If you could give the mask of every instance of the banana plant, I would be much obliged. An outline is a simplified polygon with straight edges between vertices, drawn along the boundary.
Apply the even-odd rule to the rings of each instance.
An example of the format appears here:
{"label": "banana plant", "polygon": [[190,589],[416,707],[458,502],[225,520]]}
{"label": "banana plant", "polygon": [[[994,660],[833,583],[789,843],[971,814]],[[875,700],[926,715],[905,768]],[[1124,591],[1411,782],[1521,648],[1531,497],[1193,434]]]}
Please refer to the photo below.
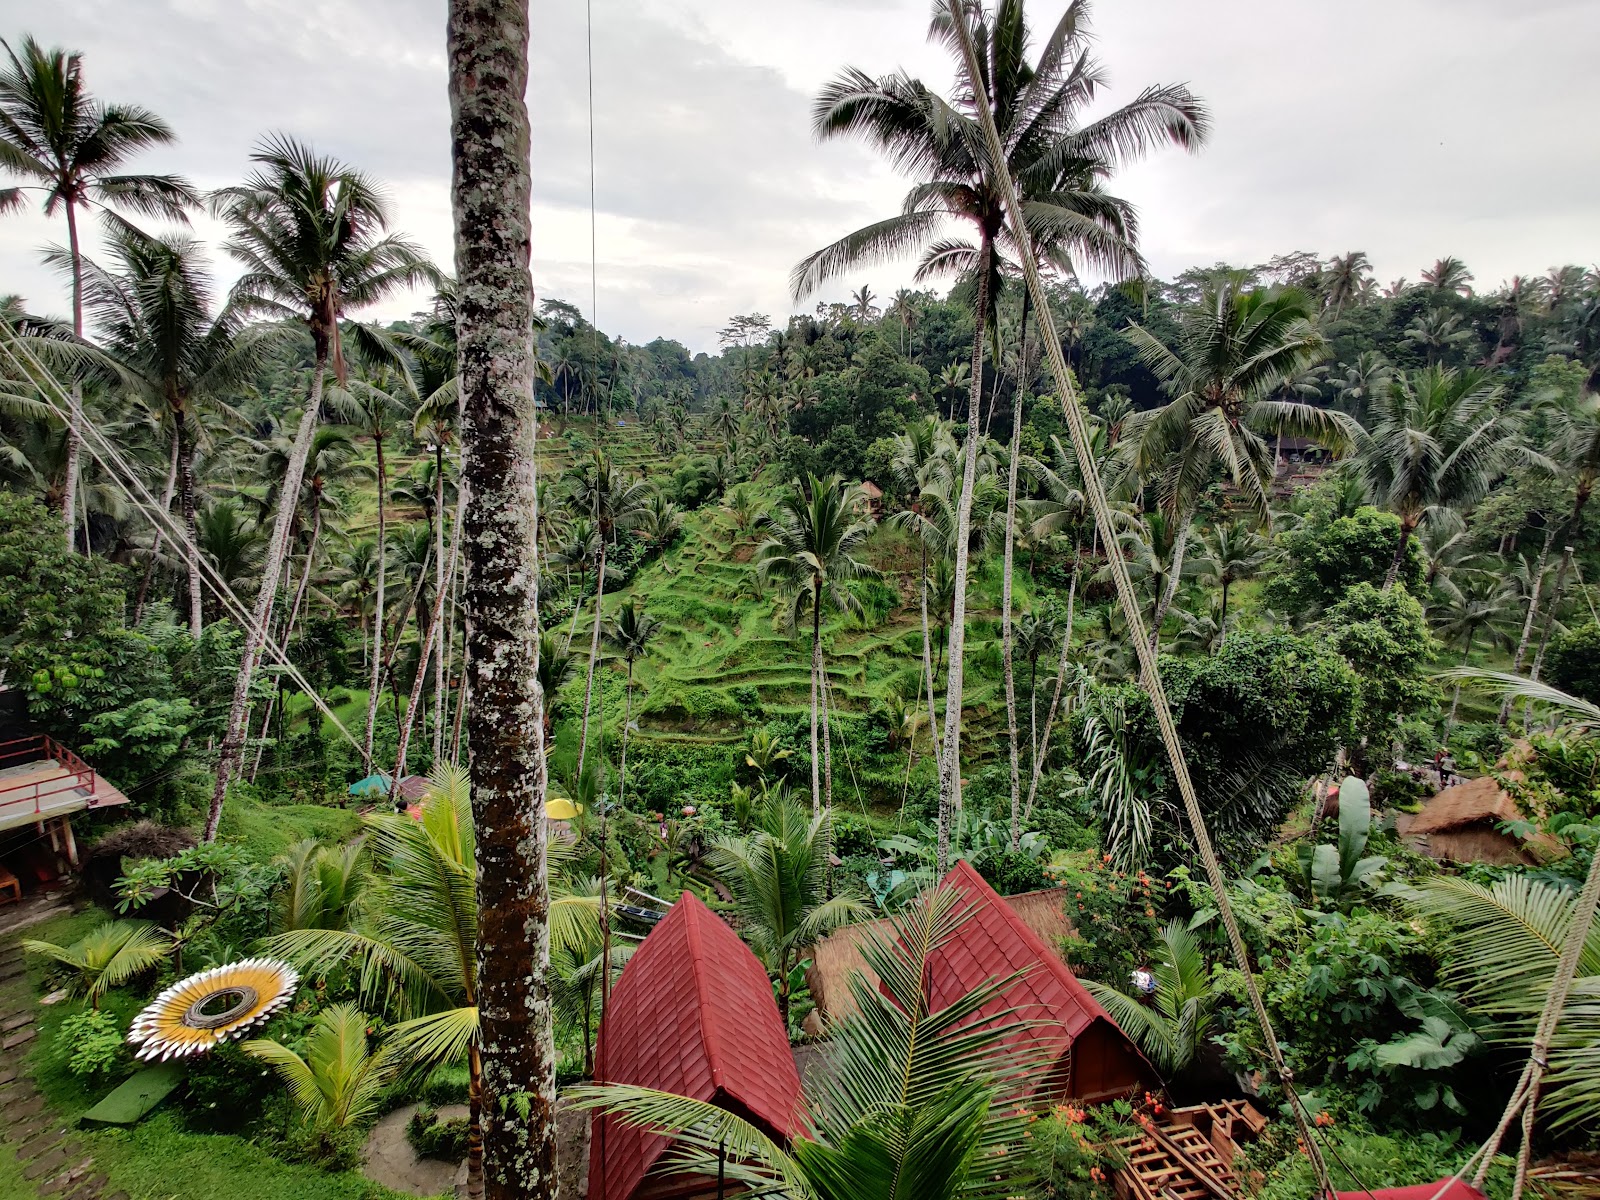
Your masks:
{"label": "banana plant", "polygon": [[1363,780],[1346,776],[1339,789],[1339,831],[1337,844],[1300,845],[1297,850],[1300,880],[1307,896],[1315,902],[1331,903],[1347,912],[1364,891],[1371,888],[1389,861],[1383,856],[1364,856],[1371,828],[1371,808],[1368,790]]}

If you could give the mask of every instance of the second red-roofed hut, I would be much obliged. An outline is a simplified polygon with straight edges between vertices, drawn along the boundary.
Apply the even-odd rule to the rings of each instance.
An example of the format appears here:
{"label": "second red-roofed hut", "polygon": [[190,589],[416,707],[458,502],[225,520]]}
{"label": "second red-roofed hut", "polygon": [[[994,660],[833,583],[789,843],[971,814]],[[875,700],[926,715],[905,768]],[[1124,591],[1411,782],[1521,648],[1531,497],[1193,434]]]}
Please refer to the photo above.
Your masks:
{"label": "second red-roofed hut", "polygon": [[964,893],[966,916],[956,932],[929,961],[929,1001],[934,1011],[954,1003],[985,983],[1026,971],[980,1011],[978,1021],[1011,1009],[1032,1025],[1009,1036],[1008,1044],[1032,1040],[1052,1065],[1034,1092],[1095,1103],[1157,1085],[1158,1078],[1146,1059],[1066,965],[968,863],[959,861],[942,882]]}

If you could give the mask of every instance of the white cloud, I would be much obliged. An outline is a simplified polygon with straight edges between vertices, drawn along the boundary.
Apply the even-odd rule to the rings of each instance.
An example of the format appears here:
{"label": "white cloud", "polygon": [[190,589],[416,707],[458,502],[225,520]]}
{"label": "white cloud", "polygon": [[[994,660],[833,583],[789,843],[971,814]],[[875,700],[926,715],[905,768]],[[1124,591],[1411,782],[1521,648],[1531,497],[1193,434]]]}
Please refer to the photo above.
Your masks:
{"label": "white cloud", "polygon": [[[1442,253],[1465,257],[1484,286],[1564,260],[1600,259],[1600,227],[1591,216],[1600,170],[1580,122],[1587,110],[1588,50],[1600,35],[1600,4],[1531,0],[1511,9],[1482,0],[1356,0],[1334,7],[1268,0],[1125,0],[1095,13],[1116,103],[1147,83],[1186,80],[1213,105],[1217,131],[1202,156],[1163,155],[1124,174],[1116,186],[1141,207],[1147,254],[1163,274],[1222,259],[1253,262],[1287,249],[1368,250],[1383,278],[1411,275]],[[663,333],[702,350],[733,311],[788,312],[787,271],[802,254],[896,207],[903,184],[859,146],[813,141],[808,118],[814,89],[847,62],[878,74],[902,66],[934,82],[950,77],[941,49],[926,45],[927,0],[799,0],[784,6],[740,0],[594,0],[596,192],[600,324],[638,342]],[[372,172],[392,189],[398,224],[446,262],[451,248],[441,0],[145,0],[59,0],[47,7],[0,0],[4,29],[83,49],[91,85],[101,97],[144,103],[169,118],[184,141],[141,162],[143,169],[182,170],[207,187],[237,180],[253,139],[269,129],[291,132]],[[536,286],[589,308],[588,117],[583,6],[535,4],[532,52]],[[64,289],[38,264],[37,246],[64,236],[60,223],[29,215],[0,220],[0,290],[19,292],[47,311],[65,308]],[[907,280],[907,268],[862,272],[881,293]],[[1062,0],[1032,0],[1039,27],[1056,18]],[[406,297],[381,315],[403,315],[415,302]]]}

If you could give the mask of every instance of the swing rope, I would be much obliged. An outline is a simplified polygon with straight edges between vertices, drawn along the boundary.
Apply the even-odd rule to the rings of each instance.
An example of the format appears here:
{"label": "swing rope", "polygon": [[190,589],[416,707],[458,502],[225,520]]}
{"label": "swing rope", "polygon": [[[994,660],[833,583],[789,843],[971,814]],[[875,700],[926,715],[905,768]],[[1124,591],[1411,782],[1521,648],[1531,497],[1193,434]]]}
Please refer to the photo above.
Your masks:
{"label": "swing rope", "polygon": [[[1313,1167],[1322,1195],[1332,1194],[1327,1166],[1267,1013],[1227,891],[1227,881],[1213,847],[1161,679],[1159,667],[1124,559],[1114,552],[1107,559],[1152,706],[1217,907],[1262,1034],[1266,1050],[1297,1125],[1304,1150]],[[999,183],[1003,204],[1038,321],[1084,485],[1099,529],[1109,545],[1115,545],[1115,530],[1107,498],[1094,459],[1087,425],[1062,349],[1032,241],[993,112],[967,14],[969,0],[945,0],[962,56],[985,147],[972,147],[980,158],[986,158]]]}
{"label": "swing rope", "polygon": [[[259,632],[263,651],[278,662],[290,678],[364,759],[363,747],[346,728],[329,705],[290,660],[285,649],[268,630],[257,629],[252,614],[213,565],[189,537],[187,528],[155,499],[126,458],[92,422],[83,422],[84,442],[94,460],[154,527],[195,560],[216,598],[243,628]],[[32,381],[48,409],[59,419],[67,422],[71,408],[67,390],[10,324],[0,323],[6,337],[0,348],[18,378]],[[50,396],[52,388],[64,403],[60,404]]]}

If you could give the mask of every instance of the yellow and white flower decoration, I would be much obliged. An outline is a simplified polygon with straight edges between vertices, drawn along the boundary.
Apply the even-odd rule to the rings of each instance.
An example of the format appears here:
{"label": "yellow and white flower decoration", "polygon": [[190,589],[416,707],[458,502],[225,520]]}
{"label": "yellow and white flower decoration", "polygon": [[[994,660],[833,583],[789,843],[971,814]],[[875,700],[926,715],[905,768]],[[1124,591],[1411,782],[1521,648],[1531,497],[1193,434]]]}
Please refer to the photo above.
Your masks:
{"label": "yellow and white flower decoration", "polygon": [[271,958],[251,958],[195,974],[166,988],[133,1021],[127,1038],[142,1060],[164,1060],[206,1053],[216,1046],[235,1039],[264,1023],[291,1000],[299,981],[297,973],[285,963]]}

